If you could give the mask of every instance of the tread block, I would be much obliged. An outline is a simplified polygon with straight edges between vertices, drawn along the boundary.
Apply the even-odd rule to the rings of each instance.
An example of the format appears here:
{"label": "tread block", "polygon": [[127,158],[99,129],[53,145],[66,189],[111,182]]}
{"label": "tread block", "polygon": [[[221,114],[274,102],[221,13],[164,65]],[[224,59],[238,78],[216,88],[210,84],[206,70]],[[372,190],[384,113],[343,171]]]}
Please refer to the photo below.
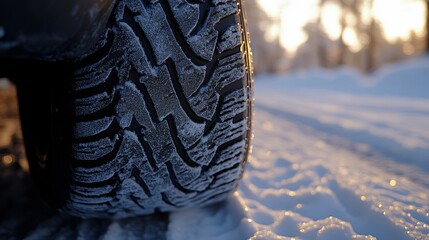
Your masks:
{"label": "tread block", "polygon": [[220,60],[217,67],[212,75],[208,84],[200,88],[189,100],[191,107],[195,110],[197,114],[206,119],[212,119],[217,107],[218,103],[220,97],[218,92],[222,91],[225,87],[234,82],[243,79],[245,73],[244,66],[243,57],[241,53],[238,53],[231,56],[229,56]]}
{"label": "tread block", "polygon": [[233,25],[235,26],[231,26],[222,34],[221,39],[217,47],[218,53],[222,53],[228,50],[230,50],[241,45],[242,41],[243,41],[241,37],[241,27],[237,25]]}
{"label": "tread block", "polygon": [[113,151],[118,140],[117,134],[116,137],[112,139],[107,137],[101,139],[96,141],[88,142],[84,142],[76,143],[72,145],[73,151],[75,153],[74,157],[78,160],[95,160],[99,159]]}
{"label": "tread block", "polygon": [[111,124],[112,124],[114,120],[114,119],[113,115],[109,117],[104,117],[104,118],[91,121],[83,122],[78,122],[75,124],[74,133],[77,139],[78,138],[82,138],[96,135],[108,129]]}
{"label": "tread block", "polygon": [[189,3],[185,0],[169,0],[169,3],[171,7],[172,11],[181,31],[184,36],[189,36],[189,35],[199,22],[199,18],[200,12],[198,4],[193,4]]}
{"label": "tread block", "polygon": [[120,100],[116,107],[116,113],[118,117],[121,129],[124,129],[130,126],[133,118],[145,129],[153,129],[155,126],[150,117],[150,114],[147,108],[146,103],[142,94],[134,83],[130,82],[126,82],[125,84],[118,89],[120,96]]}
{"label": "tread block", "polygon": [[193,51],[199,54],[203,58],[210,61],[212,58],[216,45],[218,41],[218,32],[215,27],[218,22],[222,19],[228,16],[236,14],[238,10],[238,6],[236,1],[224,0],[216,0],[212,1],[213,6],[209,11],[208,17],[205,21],[204,27],[194,36],[190,36],[187,40]]}
{"label": "tread block", "polygon": [[88,97],[75,99],[73,103],[75,110],[75,115],[78,116],[83,116],[92,114],[109,107],[110,106],[111,106],[114,101],[115,92],[110,93],[104,92],[91,96]]}

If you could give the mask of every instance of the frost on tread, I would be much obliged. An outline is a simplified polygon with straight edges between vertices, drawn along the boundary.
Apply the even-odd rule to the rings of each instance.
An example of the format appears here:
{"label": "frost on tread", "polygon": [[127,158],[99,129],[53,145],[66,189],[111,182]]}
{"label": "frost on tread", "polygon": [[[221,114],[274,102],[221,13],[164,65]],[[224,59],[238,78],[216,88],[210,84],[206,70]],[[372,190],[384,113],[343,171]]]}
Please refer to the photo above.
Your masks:
{"label": "frost on tread", "polygon": [[158,210],[167,211],[190,206],[197,206],[221,200],[235,188],[242,173],[247,156],[248,143],[250,95],[248,91],[249,73],[246,74],[247,63],[245,59],[246,49],[241,47],[245,42],[238,2],[233,0],[194,1],[182,0],[136,1],[118,1],[103,41],[104,45],[95,53],[82,60],[81,67],[77,67],[74,73],[72,106],[75,110],[73,136],[70,196],[63,210],[72,214],[89,217],[111,216],[122,217],[130,215],[151,213]]}

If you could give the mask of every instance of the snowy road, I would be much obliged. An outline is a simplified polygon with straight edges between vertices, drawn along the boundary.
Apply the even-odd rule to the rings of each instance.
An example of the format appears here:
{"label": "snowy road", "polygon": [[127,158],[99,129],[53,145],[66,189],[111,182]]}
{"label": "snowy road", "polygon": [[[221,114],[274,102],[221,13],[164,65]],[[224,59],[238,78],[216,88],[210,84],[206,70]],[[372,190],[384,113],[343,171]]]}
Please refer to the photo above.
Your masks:
{"label": "snowy road", "polygon": [[248,216],[255,222],[256,228],[266,234],[307,239],[347,239],[375,237],[379,239],[425,239],[429,238],[428,161],[429,100],[404,99],[380,97],[372,97],[326,91],[286,91],[279,86],[280,82],[269,81],[256,83],[257,95],[256,122],[253,160],[248,167],[240,193],[249,210]]}
{"label": "snowy road", "polygon": [[[53,237],[74,238],[132,239],[341,239],[429,239],[429,97],[425,97],[423,91],[413,93],[394,86],[393,81],[386,90],[393,89],[390,93],[377,92],[376,87],[367,92],[353,83],[335,85],[335,78],[347,79],[357,77],[344,71],[332,72],[316,72],[302,76],[262,76],[257,78],[255,89],[256,95],[253,153],[238,191],[228,201],[204,208],[192,209],[167,215],[151,216],[116,221],[106,220],[83,220],[62,216],[52,212],[36,201],[27,174],[13,165],[0,164],[0,239],[11,237],[35,239]],[[423,76],[429,76],[429,64],[424,60],[419,69],[424,67]],[[332,88],[322,87],[320,76],[329,80]],[[302,78],[313,80],[307,86],[295,80]],[[391,70],[380,75],[388,76]],[[406,71],[397,67],[396,71]]]}

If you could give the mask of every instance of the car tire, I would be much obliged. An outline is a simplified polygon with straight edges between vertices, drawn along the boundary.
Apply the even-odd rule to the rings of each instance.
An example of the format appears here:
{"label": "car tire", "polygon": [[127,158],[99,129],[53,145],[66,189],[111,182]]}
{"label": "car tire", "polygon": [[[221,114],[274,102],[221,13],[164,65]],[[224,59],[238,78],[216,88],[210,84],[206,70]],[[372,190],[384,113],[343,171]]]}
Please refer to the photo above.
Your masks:
{"label": "car tire", "polygon": [[40,81],[18,81],[18,92],[25,145],[34,181],[46,203],[63,212],[80,217],[91,218],[111,217],[119,218],[207,205],[223,200],[235,190],[243,173],[250,149],[252,106],[252,75],[251,56],[245,18],[241,1],[229,0],[196,1],[180,0],[154,0],[150,1],[126,0],[117,2],[109,21],[106,32],[98,44],[97,50],[71,63],[48,63],[40,66],[34,65],[33,78],[45,78]]}

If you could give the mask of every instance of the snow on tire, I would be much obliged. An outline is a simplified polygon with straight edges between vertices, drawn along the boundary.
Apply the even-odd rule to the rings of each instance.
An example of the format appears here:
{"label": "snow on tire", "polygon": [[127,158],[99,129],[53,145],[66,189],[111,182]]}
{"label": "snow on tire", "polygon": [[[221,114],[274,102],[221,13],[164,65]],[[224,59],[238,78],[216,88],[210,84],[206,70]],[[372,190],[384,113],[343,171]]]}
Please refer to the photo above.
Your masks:
{"label": "snow on tire", "polygon": [[159,0],[145,1],[118,1],[111,18],[107,30],[98,50],[77,63],[73,71],[70,96],[72,115],[71,147],[68,194],[60,210],[73,215],[88,217],[122,217],[205,205],[225,199],[237,186],[248,155],[250,134],[252,86],[250,54],[241,2],[233,0],[194,1],[184,0]]}

